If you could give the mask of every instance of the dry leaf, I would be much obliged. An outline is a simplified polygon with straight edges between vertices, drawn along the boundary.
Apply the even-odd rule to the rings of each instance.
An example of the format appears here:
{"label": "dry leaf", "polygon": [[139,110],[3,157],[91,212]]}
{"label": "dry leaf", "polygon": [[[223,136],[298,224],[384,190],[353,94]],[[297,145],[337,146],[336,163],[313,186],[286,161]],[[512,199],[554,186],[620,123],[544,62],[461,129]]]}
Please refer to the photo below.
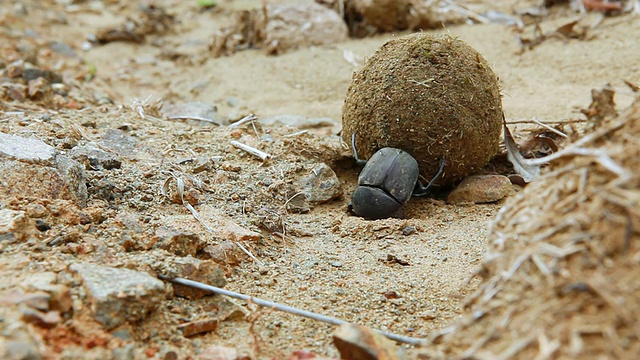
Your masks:
{"label": "dry leaf", "polygon": [[509,161],[513,164],[515,170],[523,179],[527,184],[540,175],[540,166],[528,164],[525,158],[522,156],[516,143],[506,124],[506,121],[503,116],[504,141]]}

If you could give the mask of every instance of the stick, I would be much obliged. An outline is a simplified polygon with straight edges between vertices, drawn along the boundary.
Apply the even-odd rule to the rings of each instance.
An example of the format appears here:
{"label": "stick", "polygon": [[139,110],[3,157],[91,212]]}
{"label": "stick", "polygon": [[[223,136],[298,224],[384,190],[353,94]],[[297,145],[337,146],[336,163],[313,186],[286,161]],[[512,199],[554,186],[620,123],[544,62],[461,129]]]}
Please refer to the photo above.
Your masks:
{"label": "stick", "polygon": [[227,126],[229,128],[233,128],[238,127],[246,123],[252,122],[258,119],[258,118],[256,115],[252,114],[250,114],[235,122]]}
{"label": "stick", "polygon": [[269,154],[247,145],[234,140],[232,140],[231,143],[234,147],[238,148],[259,158],[264,161],[272,156]]}
{"label": "stick", "polygon": [[[179,277],[171,278],[159,275],[159,278],[170,282],[187,286],[217,294],[223,295],[251,302],[261,306],[269,307],[273,309],[331,324],[338,325],[349,324],[346,321],[339,319],[311,312],[288,306],[265,300],[234,292],[213,286]],[[419,345],[424,344],[427,340],[416,338],[406,337],[406,336],[374,330],[392,340],[413,345]]]}
{"label": "stick", "polygon": [[170,120],[193,120],[207,122],[220,126],[222,125],[221,122],[213,119],[196,116],[186,115],[181,115],[177,116],[173,116],[168,118]]}
{"label": "stick", "polygon": [[264,264],[259,260],[250,252],[243,246],[238,242],[233,242],[246,254],[256,263],[260,266],[264,266]]}

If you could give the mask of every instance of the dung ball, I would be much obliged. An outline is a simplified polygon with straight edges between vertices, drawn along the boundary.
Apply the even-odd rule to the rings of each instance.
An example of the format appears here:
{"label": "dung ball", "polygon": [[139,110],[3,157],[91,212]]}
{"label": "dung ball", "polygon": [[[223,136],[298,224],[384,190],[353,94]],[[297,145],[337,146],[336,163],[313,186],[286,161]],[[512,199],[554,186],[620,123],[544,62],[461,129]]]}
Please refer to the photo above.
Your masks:
{"label": "dung ball", "polygon": [[393,147],[408,151],[418,162],[421,175],[429,180],[437,171],[442,157],[446,160],[445,173],[438,183],[442,185],[449,185],[481,169],[497,153],[500,138],[502,117],[501,97],[498,79],[483,56],[461,40],[449,35],[435,35],[424,33],[416,33],[388,41],[354,74],[344,102],[342,120],[343,127],[342,136],[347,143],[351,145],[351,136],[355,133],[356,147],[361,158],[367,159],[378,150],[385,147]]}

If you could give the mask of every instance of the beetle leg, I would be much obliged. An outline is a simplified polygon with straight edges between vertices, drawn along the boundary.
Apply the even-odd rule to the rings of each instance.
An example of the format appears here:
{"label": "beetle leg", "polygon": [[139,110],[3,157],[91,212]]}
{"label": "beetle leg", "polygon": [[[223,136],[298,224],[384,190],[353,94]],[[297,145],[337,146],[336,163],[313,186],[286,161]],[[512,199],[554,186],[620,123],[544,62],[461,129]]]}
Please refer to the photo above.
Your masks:
{"label": "beetle leg", "polygon": [[355,132],[352,134],[352,138],[351,140],[354,157],[358,166],[363,167],[366,163],[368,161],[359,159],[359,158],[356,147],[355,140],[356,133]]}
{"label": "beetle leg", "polygon": [[438,171],[425,187],[418,179],[412,194],[414,196],[424,196],[428,194],[429,190],[438,179],[442,176],[446,162],[444,156],[440,161],[440,165]]}

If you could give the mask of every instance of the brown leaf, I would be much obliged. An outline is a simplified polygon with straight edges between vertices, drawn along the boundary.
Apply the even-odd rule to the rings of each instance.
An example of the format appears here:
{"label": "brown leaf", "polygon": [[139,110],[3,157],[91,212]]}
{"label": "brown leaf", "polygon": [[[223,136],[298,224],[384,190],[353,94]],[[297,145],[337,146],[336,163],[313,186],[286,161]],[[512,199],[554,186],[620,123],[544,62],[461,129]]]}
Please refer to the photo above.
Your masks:
{"label": "brown leaf", "polygon": [[182,335],[185,337],[190,337],[197,334],[214,331],[216,330],[220,319],[216,318],[208,318],[210,319],[198,320],[178,325],[178,329],[182,331]]}

